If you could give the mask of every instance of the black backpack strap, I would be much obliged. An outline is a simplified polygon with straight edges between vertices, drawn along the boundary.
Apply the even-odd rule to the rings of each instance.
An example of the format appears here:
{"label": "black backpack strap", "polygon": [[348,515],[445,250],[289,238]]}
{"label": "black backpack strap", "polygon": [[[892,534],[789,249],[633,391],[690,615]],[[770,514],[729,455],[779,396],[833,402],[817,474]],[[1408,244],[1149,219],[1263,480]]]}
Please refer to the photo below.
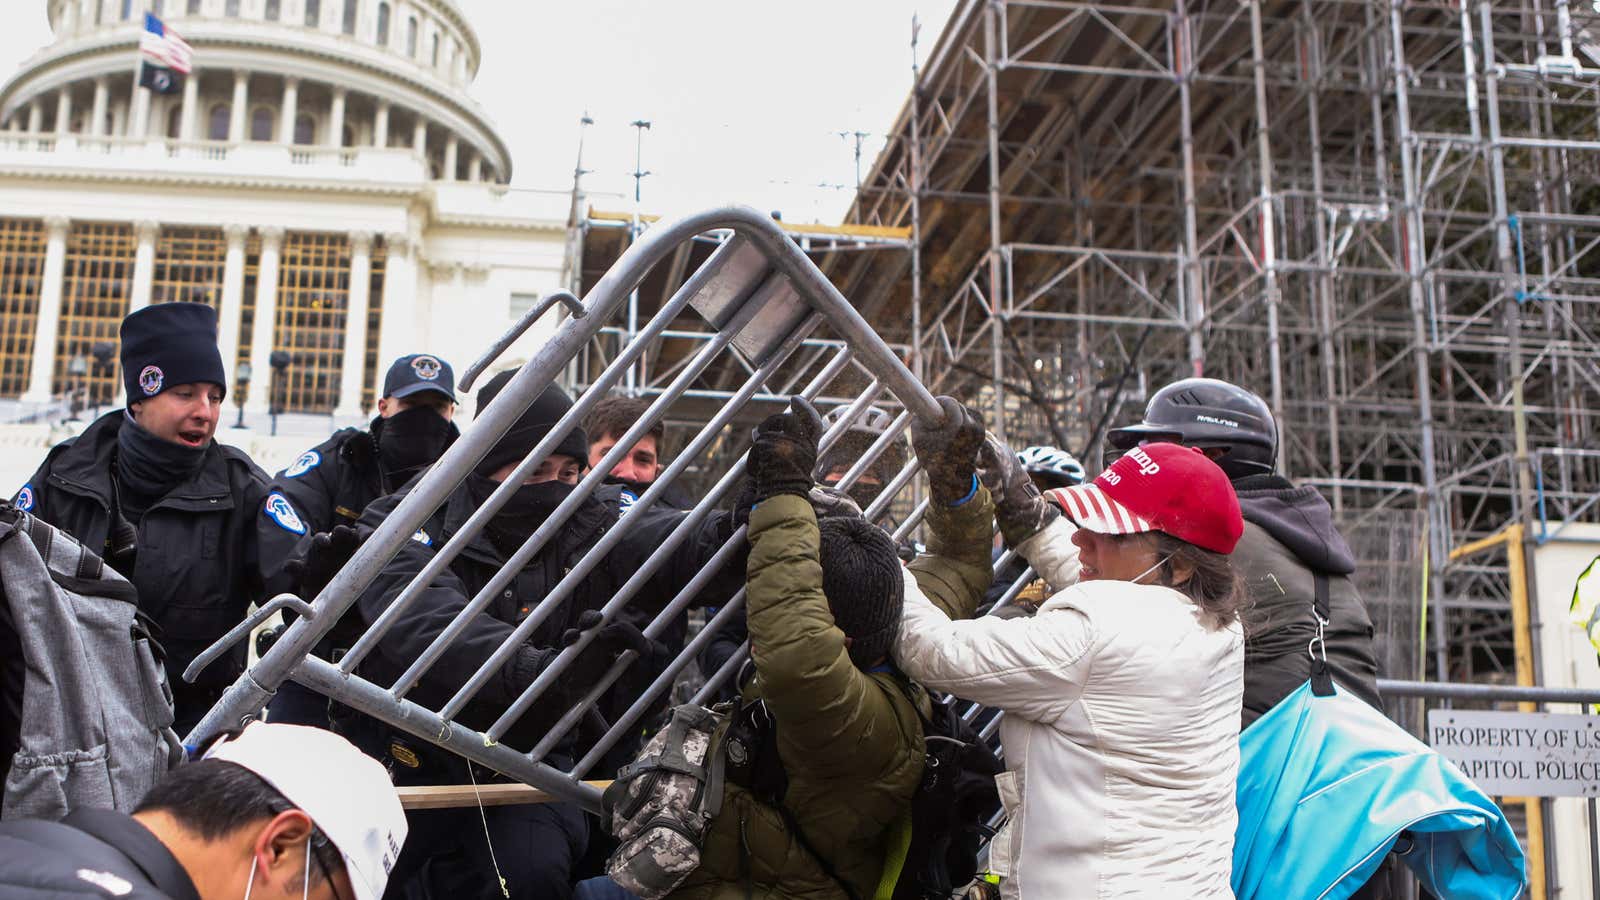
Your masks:
{"label": "black backpack strap", "polygon": [[1325,573],[1317,572],[1313,575],[1314,585],[1313,611],[1316,621],[1316,633],[1307,650],[1311,658],[1311,673],[1310,678],[1313,694],[1320,697],[1332,696],[1335,692],[1330,669],[1327,662],[1325,631],[1331,616],[1329,576]]}

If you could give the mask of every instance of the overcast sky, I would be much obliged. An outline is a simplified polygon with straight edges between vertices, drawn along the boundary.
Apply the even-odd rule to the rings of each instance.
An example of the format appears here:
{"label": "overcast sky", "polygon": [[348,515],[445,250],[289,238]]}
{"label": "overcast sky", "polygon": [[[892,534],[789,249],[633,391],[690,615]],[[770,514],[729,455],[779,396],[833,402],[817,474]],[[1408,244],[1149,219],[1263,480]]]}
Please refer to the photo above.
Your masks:
{"label": "overcast sky", "polygon": [[[513,152],[515,186],[569,190],[577,154],[581,117],[586,110],[594,120],[585,137],[586,188],[632,196],[636,130],[628,123],[641,119],[652,122],[643,139],[643,208],[648,212],[681,212],[730,200],[783,211],[786,220],[839,222],[850,202],[855,177],[854,139],[837,132],[868,132],[862,151],[862,170],[869,168],[911,87],[911,17],[921,20],[920,54],[925,60],[956,0],[586,0],[459,0],[480,36],[484,60],[471,92],[486,108]],[[19,63],[50,40],[43,0],[4,0],[28,10],[11,18],[0,44],[0,72],[9,78]],[[595,199],[595,206],[615,206],[624,201]],[[202,48],[195,65],[205,66]]]}

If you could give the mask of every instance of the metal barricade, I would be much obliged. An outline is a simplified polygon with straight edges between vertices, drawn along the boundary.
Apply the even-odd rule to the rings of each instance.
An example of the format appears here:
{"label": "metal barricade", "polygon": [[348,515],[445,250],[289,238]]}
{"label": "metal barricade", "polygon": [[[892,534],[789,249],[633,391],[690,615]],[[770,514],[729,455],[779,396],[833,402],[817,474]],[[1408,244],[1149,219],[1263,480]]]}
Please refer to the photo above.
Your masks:
{"label": "metal barricade", "polygon": [[[623,654],[534,747],[508,747],[499,739],[567,674],[597,629],[561,651],[492,725],[479,731],[457,721],[466,706],[626,537],[630,520],[660,501],[669,484],[728,431],[752,401],[783,402],[792,392],[813,398],[840,384],[867,383],[820,441],[825,452],[874,401],[892,399],[902,411],[888,430],[852,466],[840,486],[848,488],[917,415],[936,422],[942,415],[934,398],[770,216],[746,207],[727,207],[659,223],[642,236],[580,302],[566,293],[551,295],[468,371],[473,379],[541,313],[560,302],[569,316],[414,487],[310,604],[288,594],[272,600],[264,612],[287,606],[301,614],[269,651],[233,684],[188,737],[189,744],[255,715],[286,680],[295,681],[406,733],[554,795],[597,810],[599,791],[578,779],[630,732],[722,625],[742,614],[743,591],[736,593],[596,743],[569,770],[550,765],[548,755],[634,663],[633,653]],[[357,674],[359,667],[568,432],[640,356],[646,346],[692,309],[716,332],[683,361],[671,385],[655,397],[644,414],[393,684],[381,686]],[[400,592],[336,664],[311,655],[314,648],[535,399],[618,312],[651,269],[696,234],[725,228],[731,236],[617,355],[563,418]],[[634,443],[716,364],[745,378],[630,509],[542,598],[528,598],[529,613],[447,701],[432,708],[409,697],[449,647],[556,535]],[[737,491],[745,471],[742,457],[709,491],[601,609],[605,622],[615,619],[701,523]],[[746,537],[740,527],[644,628],[650,638],[661,635],[740,550]],[[879,518],[918,471],[913,458],[893,477],[867,513]],[[258,614],[201,656],[191,674],[247,633]],[[735,655],[699,692],[707,698],[736,671],[742,655]],[[802,342],[823,351],[787,368]],[[905,536],[921,518],[920,507],[898,527]],[[809,338],[821,326],[831,339]]]}

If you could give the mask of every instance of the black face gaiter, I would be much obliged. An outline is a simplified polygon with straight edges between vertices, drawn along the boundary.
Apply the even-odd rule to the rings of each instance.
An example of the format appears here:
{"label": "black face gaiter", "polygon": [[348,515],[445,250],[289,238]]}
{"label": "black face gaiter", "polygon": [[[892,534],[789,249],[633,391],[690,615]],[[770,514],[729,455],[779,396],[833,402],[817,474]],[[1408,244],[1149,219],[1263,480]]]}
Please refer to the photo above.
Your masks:
{"label": "black face gaiter", "polygon": [[[503,557],[509,558],[573,491],[575,486],[561,481],[552,480],[519,487],[510,499],[489,522],[484,532]],[[477,474],[468,474],[466,481],[476,502],[481,505],[501,483]]]}
{"label": "black face gaiter", "polygon": [[438,460],[456,433],[454,426],[435,409],[427,406],[416,406],[399,412],[388,418],[379,418],[373,422],[372,431],[376,439],[381,466],[392,487],[398,487],[418,471]]}
{"label": "black face gaiter", "polygon": [[641,497],[655,482],[642,482],[625,479],[617,476],[608,475],[604,480],[604,484],[622,486],[633,493],[637,497]]}
{"label": "black face gaiter", "polygon": [[209,445],[193,448],[157,437],[135,421],[131,415],[126,415],[117,435],[116,472],[122,514],[130,522],[136,524],[148,508],[172,489],[195,475],[202,467]]}

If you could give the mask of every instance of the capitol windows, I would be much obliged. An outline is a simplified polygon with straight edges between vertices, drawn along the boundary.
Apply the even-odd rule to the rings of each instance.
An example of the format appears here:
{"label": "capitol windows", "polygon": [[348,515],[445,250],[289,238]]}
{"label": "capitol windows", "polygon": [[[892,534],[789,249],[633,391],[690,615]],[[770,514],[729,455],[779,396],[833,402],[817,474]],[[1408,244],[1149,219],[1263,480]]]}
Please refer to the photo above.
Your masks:
{"label": "capitol windows", "polygon": [[0,396],[15,398],[27,390],[47,241],[43,222],[39,220],[0,218]]}
{"label": "capitol windows", "polygon": [[358,7],[358,0],[344,0],[341,28],[342,33],[346,35],[354,35],[356,30]]}
{"label": "capitol windows", "polygon": [[407,56],[414,59],[417,55],[418,49],[418,21],[414,16],[408,19],[406,45],[406,52]]}
{"label": "capitol windows", "polygon": [[300,145],[309,145],[314,143],[315,122],[309,114],[298,114],[294,124],[293,143]]}
{"label": "capitol windows", "polygon": [[208,115],[207,136],[209,140],[220,141],[227,140],[229,136],[230,118],[230,106],[226,104],[216,104],[211,107]]}
{"label": "capitol windows", "polygon": [[282,247],[272,349],[289,352],[294,361],[286,373],[280,402],[285,410],[325,414],[333,410],[339,394],[344,344],[346,339],[350,265],[350,244],[346,234],[286,233]]}
{"label": "capitol windows", "polygon": [[180,138],[182,117],[182,107],[178,105],[173,105],[167,110],[165,133],[168,139],[176,139]]}
{"label": "capitol windows", "polygon": [[250,140],[266,142],[273,140],[273,125],[274,115],[272,109],[265,107],[257,107],[251,115]]}
{"label": "capitol windows", "polygon": [[389,42],[390,22],[390,8],[388,3],[379,3],[378,7],[377,18],[376,41],[381,46],[387,46]]}
{"label": "capitol windows", "polygon": [[94,344],[101,342],[117,343],[119,322],[127,314],[136,244],[132,226],[127,223],[85,223],[73,222],[67,235],[59,330],[55,354],[53,384],[68,385],[71,378],[87,381],[92,403],[107,401],[116,394],[117,380],[114,367],[109,371],[92,371],[86,376],[71,376],[67,368],[74,356],[90,356]]}
{"label": "capitol windows", "polygon": [[226,0],[224,10],[225,15],[229,17],[237,17],[240,13],[240,0]]}
{"label": "capitol windows", "polygon": [[440,40],[439,36],[436,32],[431,39],[431,66],[435,68],[439,67],[440,57]]}
{"label": "capitol windows", "polygon": [[321,15],[320,0],[305,0],[304,13],[304,23],[306,27],[315,28],[320,27]]}
{"label": "capitol windows", "polygon": [[265,0],[264,13],[265,20],[275,22],[280,19],[281,9],[281,0]]}
{"label": "capitol windows", "polygon": [[132,18],[133,10],[133,0],[120,0],[121,13],[120,18],[125,21]]}
{"label": "capitol windows", "polygon": [[202,0],[187,0],[186,7],[186,14],[191,15],[199,15],[202,10]]}
{"label": "capitol windows", "polygon": [[151,303],[174,302],[178,301],[204,303],[215,308],[219,305],[222,288],[226,254],[226,241],[222,229],[178,226],[162,226],[155,248],[151,295]]}

